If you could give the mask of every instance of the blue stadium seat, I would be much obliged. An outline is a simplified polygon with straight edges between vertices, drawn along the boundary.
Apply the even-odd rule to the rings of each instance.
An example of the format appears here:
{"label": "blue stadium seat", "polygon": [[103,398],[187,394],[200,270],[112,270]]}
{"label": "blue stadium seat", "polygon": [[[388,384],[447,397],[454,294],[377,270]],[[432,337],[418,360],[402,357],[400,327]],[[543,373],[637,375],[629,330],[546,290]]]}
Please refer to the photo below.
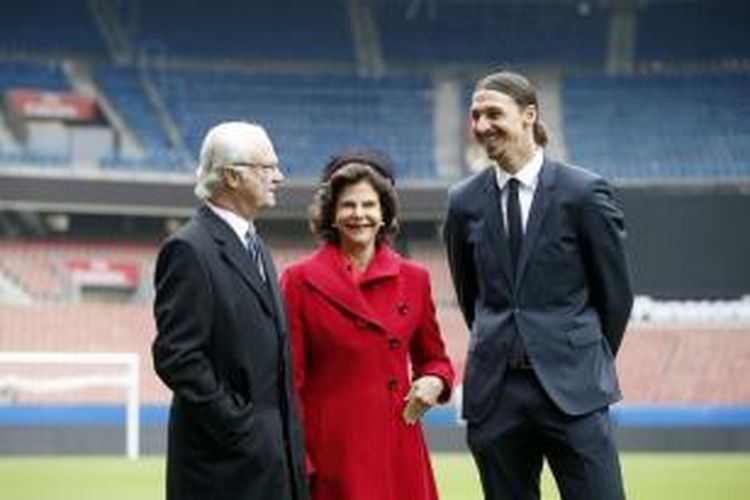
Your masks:
{"label": "blue stadium seat", "polygon": [[102,158],[100,162],[101,167],[112,170],[127,171],[139,170],[144,171],[173,172],[189,172],[195,169],[193,160],[177,150],[171,149],[158,149],[147,152],[144,156],[136,157],[125,156],[119,153]]}
{"label": "blue stadium seat", "polygon": [[644,61],[704,61],[750,57],[750,37],[747,33],[750,22],[750,2],[743,0],[724,0],[719,2],[646,2],[640,7],[635,51],[637,60]]}
{"label": "blue stadium seat", "polygon": [[[28,88],[47,91],[67,91],[71,90],[67,79],[58,62],[39,63],[35,62],[5,61],[0,63],[0,98],[4,98],[5,92],[10,89],[17,88]],[[3,151],[0,146],[0,165],[31,165],[43,167],[57,167],[70,164],[71,160],[70,156],[62,155],[54,155],[32,151]]]}
{"label": "blue stadium seat", "polygon": [[142,85],[139,80],[137,70],[130,68],[101,67],[96,70],[97,78],[103,89],[114,103],[119,111],[126,117],[145,146],[149,149],[157,149],[168,148],[169,142],[164,131],[156,118],[155,110],[147,98]]}
{"label": "blue stadium seat", "polygon": [[19,61],[0,62],[0,93],[4,93],[7,89],[19,87],[53,91],[63,91],[70,90],[70,85],[58,62],[47,62],[43,63]]}
{"label": "blue stadium seat", "polygon": [[119,3],[120,16],[128,27],[130,37],[135,47],[149,47],[153,50],[158,50],[168,57],[209,57],[223,59],[272,59],[353,61],[354,51],[349,23],[348,2],[341,0],[256,0],[249,2],[242,0],[214,0],[210,3],[200,0],[132,0]]}
{"label": "blue stadium seat", "polygon": [[49,54],[79,54],[93,56],[102,56],[106,54],[106,48],[103,38],[96,25],[87,1],[79,0],[56,1],[52,0],[25,0],[19,1],[3,2],[0,17],[0,48],[11,51],[35,52]]}
{"label": "blue stadium seat", "polygon": [[623,77],[591,77],[567,78],[564,82],[564,125],[569,153],[572,161],[594,169],[606,176],[616,178],[704,178],[750,176],[750,73],[732,74]]}
{"label": "blue stadium seat", "polygon": [[71,155],[62,155],[43,153],[39,153],[30,151],[12,152],[0,151],[0,165],[31,165],[35,167],[41,167],[45,168],[52,167],[69,167],[73,159]]}
{"label": "blue stadium seat", "polygon": [[191,151],[197,152],[205,132],[217,122],[233,119],[255,121],[266,126],[276,146],[287,175],[296,178],[315,178],[329,156],[341,150],[356,147],[369,147],[381,150],[392,155],[399,168],[398,176],[413,178],[430,178],[434,176],[433,101],[431,82],[425,78],[393,78],[371,79],[352,76],[293,75],[261,75],[239,72],[217,72],[173,70],[156,78],[171,114],[176,120]]}
{"label": "blue stadium seat", "polygon": [[605,58],[609,10],[597,5],[583,8],[574,3],[490,2],[478,0],[460,2],[445,0],[426,2],[405,2],[398,0],[380,0],[374,2],[381,43],[386,60],[450,63],[478,62],[499,64],[508,63],[566,63],[602,66]]}

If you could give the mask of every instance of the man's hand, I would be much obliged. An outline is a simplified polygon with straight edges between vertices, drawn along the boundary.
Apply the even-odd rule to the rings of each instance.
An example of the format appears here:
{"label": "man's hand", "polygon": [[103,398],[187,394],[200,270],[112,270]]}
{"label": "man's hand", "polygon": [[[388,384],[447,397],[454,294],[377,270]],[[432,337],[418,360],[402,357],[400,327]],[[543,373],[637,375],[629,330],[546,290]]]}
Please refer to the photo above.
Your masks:
{"label": "man's hand", "polygon": [[438,398],[443,391],[444,385],[442,379],[436,376],[426,375],[414,381],[410,390],[405,399],[407,402],[403,412],[403,418],[408,425],[414,425],[422,416],[425,412],[437,403]]}

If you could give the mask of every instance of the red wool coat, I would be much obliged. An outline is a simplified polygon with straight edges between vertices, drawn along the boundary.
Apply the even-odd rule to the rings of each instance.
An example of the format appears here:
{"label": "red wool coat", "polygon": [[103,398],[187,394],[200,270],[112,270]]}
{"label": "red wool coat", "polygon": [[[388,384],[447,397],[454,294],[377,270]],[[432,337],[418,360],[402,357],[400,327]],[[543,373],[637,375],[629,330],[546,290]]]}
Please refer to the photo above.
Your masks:
{"label": "red wool coat", "polygon": [[312,469],[312,499],[317,500],[435,500],[437,494],[421,425],[408,426],[403,422],[402,413],[411,381],[423,375],[435,375],[443,379],[446,388],[440,398],[442,402],[449,398],[453,380],[453,371],[438,329],[427,270],[399,256],[386,244],[380,244],[370,265],[355,283],[348,268],[348,262],[336,245],[327,244],[310,256],[288,268],[281,278],[282,291],[287,304],[294,362],[294,376],[302,410],[309,463]]}

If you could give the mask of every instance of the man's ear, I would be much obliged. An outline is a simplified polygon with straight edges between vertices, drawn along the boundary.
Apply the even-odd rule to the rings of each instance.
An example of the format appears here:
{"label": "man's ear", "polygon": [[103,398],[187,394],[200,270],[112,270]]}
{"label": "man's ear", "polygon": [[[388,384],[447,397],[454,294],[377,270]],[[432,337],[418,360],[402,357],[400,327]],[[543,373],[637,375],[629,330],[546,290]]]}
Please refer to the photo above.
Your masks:
{"label": "man's ear", "polygon": [[538,117],[538,112],[537,108],[534,104],[530,104],[526,106],[523,112],[524,117],[529,123],[533,123],[537,121]]}
{"label": "man's ear", "polygon": [[240,172],[233,169],[226,168],[222,170],[221,175],[224,187],[229,190],[233,190],[237,188],[240,182],[242,177]]}

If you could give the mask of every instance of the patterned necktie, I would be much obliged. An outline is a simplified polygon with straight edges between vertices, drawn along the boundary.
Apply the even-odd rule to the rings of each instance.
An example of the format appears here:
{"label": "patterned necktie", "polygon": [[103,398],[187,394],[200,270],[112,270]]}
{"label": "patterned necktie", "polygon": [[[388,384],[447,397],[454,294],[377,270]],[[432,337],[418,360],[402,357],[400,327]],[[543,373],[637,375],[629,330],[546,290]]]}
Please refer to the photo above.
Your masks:
{"label": "patterned necktie", "polygon": [[247,230],[245,237],[247,244],[247,249],[252,261],[256,264],[258,272],[263,282],[266,282],[266,276],[262,258],[259,237],[254,232]]}
{"label": "patterned necktie", "polygon": [[508,239],[511,256],[512,266],[515,274],[517,270],[519,256],[522,243],[523,233],[520,204],[519,199],[519,181],[514,178],[510,178],[507,184],[507,211]]}

